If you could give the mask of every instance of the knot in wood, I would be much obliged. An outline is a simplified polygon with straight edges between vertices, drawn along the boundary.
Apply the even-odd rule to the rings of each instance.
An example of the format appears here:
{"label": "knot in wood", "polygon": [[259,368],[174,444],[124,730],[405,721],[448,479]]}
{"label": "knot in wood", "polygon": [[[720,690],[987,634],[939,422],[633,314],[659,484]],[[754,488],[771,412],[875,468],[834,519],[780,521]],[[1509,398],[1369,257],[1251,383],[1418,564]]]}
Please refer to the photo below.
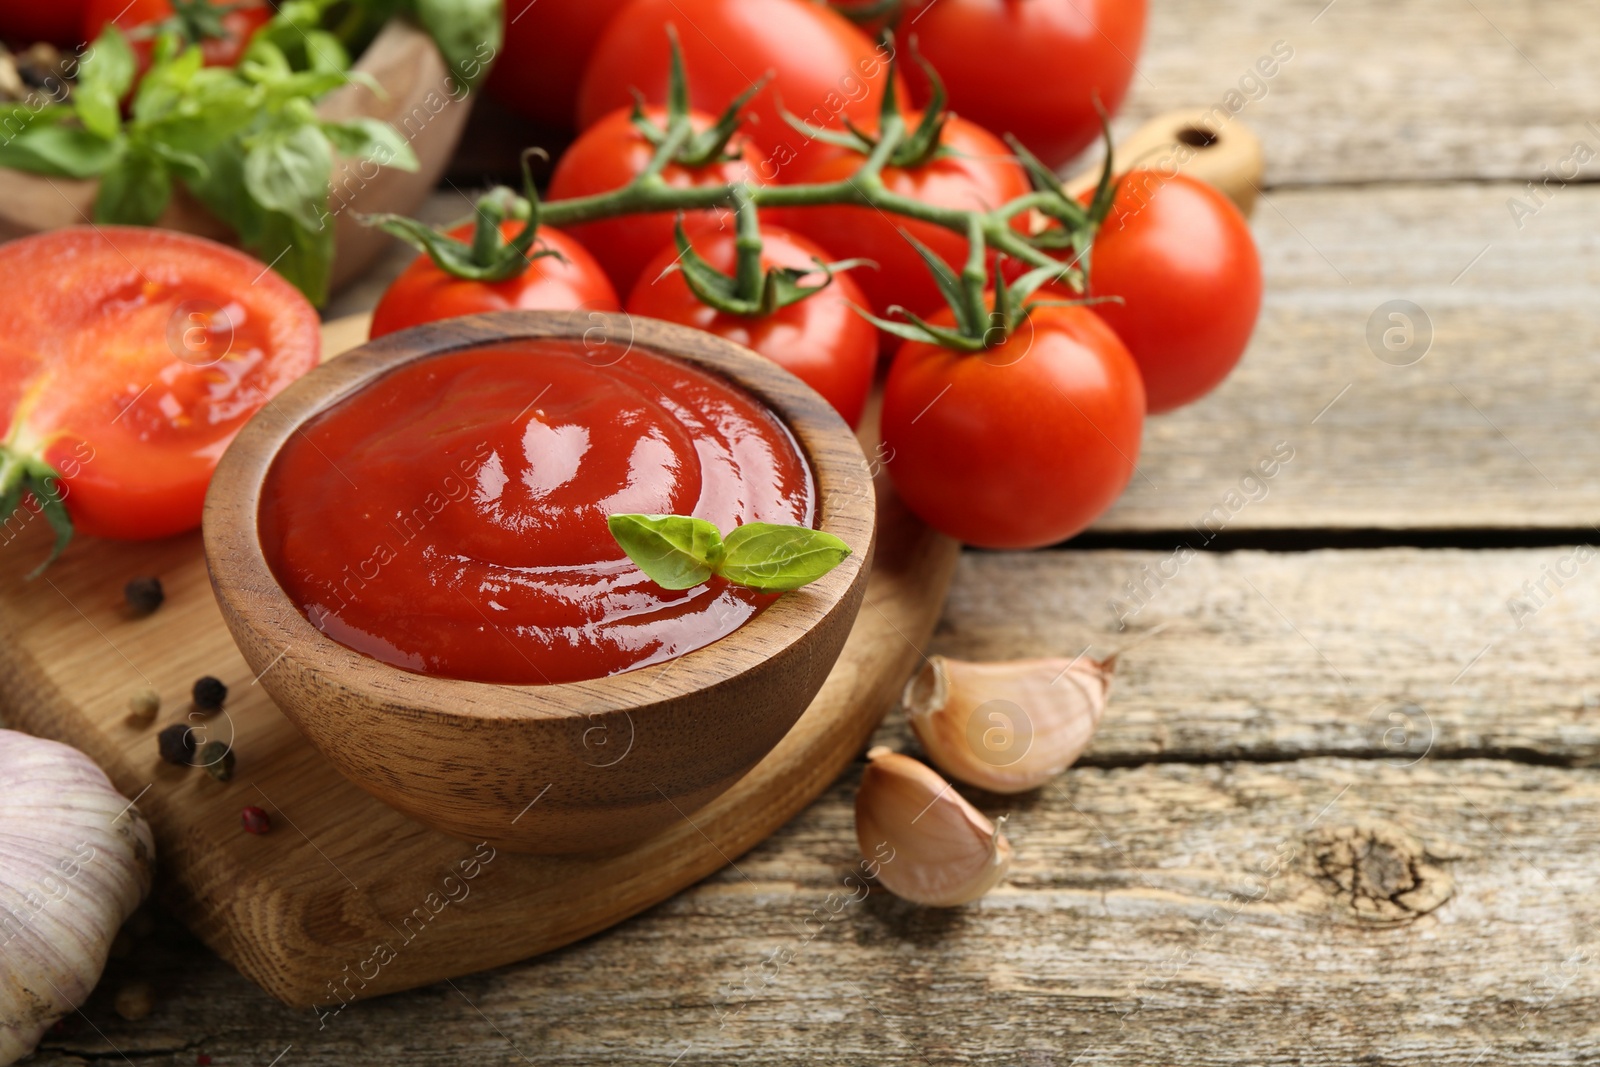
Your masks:
{"label": "knot in wood", "polygon": [[1319,828],[1310,835],[1308,854],[1314,878],[1330,896],[1353,912],[1363,922],[1404,923],[1439,908],[1453,893],[1454,880],[1446,870],[1429,861],[1422,842],[1394,825],[1375,821]]}

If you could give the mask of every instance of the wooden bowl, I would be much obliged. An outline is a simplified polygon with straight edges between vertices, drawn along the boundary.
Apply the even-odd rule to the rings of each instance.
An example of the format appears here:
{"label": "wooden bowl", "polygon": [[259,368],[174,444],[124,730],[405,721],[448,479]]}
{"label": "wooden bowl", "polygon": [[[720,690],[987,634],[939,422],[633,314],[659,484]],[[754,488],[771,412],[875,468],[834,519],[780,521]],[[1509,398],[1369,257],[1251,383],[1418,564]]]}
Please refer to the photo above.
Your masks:
{"label": "wooden bowl", "polygon": [[[381,800],[440,831],[514,851],[560,853],[603,850],[635,842],[683,820],[735,783],[781,739],[809,704],[837,659],[863,599],[876,536],[875,501],[864,456],[849,428],[817,393],[765,358],[699,331],[649,320],[594,313],[502,312],[435,323],[381,338],[323,365],[291,386],[244,427],[219,464],[205,505],[204,544],[212,585],[231,633],[261,684],[284,712],[343,774]],[[854,554],[818,582],[783,596],[734,633],[664,665],[574,684],[511,686],[431,677],[396,668],[336,643],[310,624],[279,586],[264,558],[256,514],[264,480],[281,446],[309,418],[402,364],[430,355],[498,341],[554,337],[651,350],[719,374],[764,401],[792,431],[816,475],[820,527],[852,546]]]}
{"label": "wooden bowl", "polygon": [[[333,168],[330,211],[334,216],[336,248],[330,287],[335,291],[359,277],[393,241],[387,234],[356,222],[359,213],[390,212],[412,215],[441,179],[469,113],[473,97],[451,92],[451,71],[428,35],[408,22],[397,18],[388,22],[353,66],[371,77],[382,91],[352,83],[330,93],[318,104],[318,115],[333,122],[371,116],[393,124],[410,142],[421,164],[416,172],[374,167],[363,160],[339,158]],[[57,178],[0,168],[0,241],[90,222],[99,181]],[[179,187],[157,225],[237,245],[237,235]]]}

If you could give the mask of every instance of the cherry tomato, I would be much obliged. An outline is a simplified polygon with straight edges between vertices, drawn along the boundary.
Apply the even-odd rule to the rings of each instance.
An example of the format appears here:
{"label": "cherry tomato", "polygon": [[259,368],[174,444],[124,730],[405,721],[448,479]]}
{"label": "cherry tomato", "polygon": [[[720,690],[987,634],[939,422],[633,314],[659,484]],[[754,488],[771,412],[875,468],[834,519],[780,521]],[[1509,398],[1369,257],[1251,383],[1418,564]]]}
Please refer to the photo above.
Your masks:
{"label": "cherry tomato", "polygon": [[578,128],[588,128],[615,109],[630,106],[635,87],[652,103],[662,103],[667,94],[670,56],[667,26],[677,28],[694,108],[716,114],[770,71],[771,81],[747,106],[748,132],[762,153],[761,178],[769,182],[826,147],[793,129],[780,117],[779,106],[817,126],[839,129],[845,116],[859,123],[875,117],[892,56],[887,46],[877,45],[841,15],[808,0],[634,0],[608,23],[585,71],[578,98]]}
{"label": "cherry tomato", "polygon": [[[865,207],[839,205],[795,209],[780,216],[783,223],[843,257],[863,257],[877,262],[879,269],[857,271],[856,280],[878,314],[883,315],[891,305],[900,305],[923,317],[945,306],[933,274],[901,230],[913,235],[959,272],[968,256],[968,240],[946,228]],[[1028,177],[1003,143],[983,129],[956,116],[949,117],[941,138],[946,151],[925,164],[911,168],[886,167],[880,177],[891,192],[939,207],[988,211],[1031,190]],[[796,173],[795,181],[805,183],[838,181],[851,176],[861,164],[862,155],[835,149],[814,166]],[[914,129],[922,115],[914,113],[907,117],[908,126]]]}
{"label": "cherry tomato", "polygon": [[[526,270],[516,277],[500,282],[481,282],[454,277],[436,266],[427,255],[421,255],[387,288],[374,311],[370,336],[374,338],[423,323],[487,311],[526,309],[621,311],[616,293],[597,262],[575,239],[545,226],[540,229],[535,249],[549,249],[560,255],[534,257]],[[474,232],[473,222],[452,229],[451,236],[470,242]],[[500,226],[507,241],[521,232],[522,222],[509,220]]]}
{"label": "cherry tomato", "polygon": [[[663,248],[641,276],[627,303],[629,313],[688,325],[738,343],[772,359],[816,390],[853,426],[858,423],[872,382],[877,354],[876,330],[850,307],[864,305],[864,298],[852,278],[840,272],[825,289],[764,317],[747,317],[720,311],[702,303],[692,294],[681,273],[671,269],[680,256],[675,243]],[[778,227],[762,225],[763,267],[815,268],[815,260],[829,261],[829,254],[812,242]],[[732,274],[736,259],[734,233],[704,224],[690,236],[694,249],[716,269]]]}
{"label": "cherry tomato", "polygon": [[197,527],[207,486],[221,452],[249,417],[320,358],[320,324],[315,310],[295,288],[254,258],[205,239],[156,229],[102,226],[65,228],[0,245],[0,466],[19,458],[42,460],[60,473],[65,505],[79,533],[126,539],[158,538]]}
{"label": "cherry tomato", "polygon": [[[1065,164],[1101,135],[1095,99],[1114,114],[1135,71],[1144,29],[1147,0],[939,0],[918,13],[913,27],[921,54],[940,73],[954,111],[996,133],[1012,133],[1052,168]],[[927,86],[919,71],[910,77],[918,103],[926,100]]]}
{"label": "cherry tomato", "polygon": [[592,51],[609,19],[628,2],[621,0],[508,0],[504,4],[504,39],[502,49],[486,83],[486,90],[505,106],[541,124],[560,130],[573,124],[579,82]]}
{"label": "cherry tomato", "polygon": [[[172,0],[89,0],[83,26],[86,37],[91,41],[109,24],[113,23],[127,36],[134,52],[140,76],[149,67],[158,24],[174,19],[175,13]],[[212,7],[229,8],[221,16],[223,36],[207,37],[196,42],[200,45],[204,64],[210,66],[233,66],[241,58],[253,34],[272,17],[273,9],[263,2],[236,4],[229,0],[208,0]]]}
{"label": "cherry tomato", "polygon": [[[559,160],[549,186],[549,199],[556,200],[590,195],[621,188],[646,169],[655,149],[632,123],[630,110],[624,108],[609,115],[583,132]],[[668,212],[629,216],[568,227],[568,233],[582,242],[594,255],[621,293],[630,292],[646,264],[665,245],[673,243],[674,215]],[[724,185],[744,180],[759,184],[760,153],[747,141],[736,137],[738,158],[692,168],[673,163],[664,168],[660,178],[671,186],[682,188]],[[715,124],[713,116],[692,110],[689,119],[698,132]],[[666,126],[665,109],[648,107],[645,116],[659,127]]]}
{"label": "cherry tomato", "polygon": [[[1084,306],[1038,307],[1010,338],[987,352],[964,354],[924,342],[906,341],[895,356],[884,390],[882,430],[888,470],[898,492],[911,510],[940,531],[971,545],[1018,550],[1053,544],[1082,531],[1113,503],[1134,473],[1146,402],[1138,369],[1115,334]],[[951,325],[954,317],[948,311],[933,321]]]}
{"label": "cherry tomato", "polygon": [[1186,176],[1134,170],[1122,179],[1110,213],[1092,246],[1089,294],[1120,297],[1123,303],[1096,303],[1092,309],[1109,324],[1126,345],[1143,374],[1150,412],[1165,412],[1199,398],[1219,384],[1238,362],[1251,336],[1261,305],[1262,277],[1259,257],[1246,219],[1226,196],[1208,184]]}
{"label": "cherry tomato", "polygon": [[86,0],[0,0],[0,38],[17,49],[23,49],[36,42],[47,42],[63,48],[73,48],[83,43],[83,29]]}

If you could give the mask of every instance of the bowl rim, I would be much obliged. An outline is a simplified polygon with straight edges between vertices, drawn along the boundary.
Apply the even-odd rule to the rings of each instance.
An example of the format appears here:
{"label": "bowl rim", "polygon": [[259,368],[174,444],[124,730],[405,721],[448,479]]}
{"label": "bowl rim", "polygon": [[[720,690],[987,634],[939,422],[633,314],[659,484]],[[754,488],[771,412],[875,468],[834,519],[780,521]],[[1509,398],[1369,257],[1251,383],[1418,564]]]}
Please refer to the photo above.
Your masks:
{"label": "bowl rim", "polygon": [[[622,313],[533,311],[500,311],[429,323],[375,339],[324,362],[286,388],[246,423],[219,461],[204,503],[203,538],[208,574],[229,624],[244,626],[266,645],[282,647],[270,664],[250,663],[270,692],[270,670],[286,666],[403,714],[445,720],[563,719],[665,704],[738,678],[787,652],[844,603],[867,575],[876,541],[876,498],[871,469],[852,430],[825,399],[776,363],[729,341],[691,328]],[[685,655],[618,674],[581,681],[519,685],[458,679],[407,671],[338,643],[310,623],[276,581],[259,540],[258,510],[265,479],[282,446],[306,421],[401,366],[417,360],[497,343],[541,339],[577,340],[589,344],[627,344],[619,361],[636,348],[688,363],[754,395],[787,428],[810,465],[816,486],[816,528],[836,534],[852,547],[852,555],[822,579],[783,596],[731,633]]]}

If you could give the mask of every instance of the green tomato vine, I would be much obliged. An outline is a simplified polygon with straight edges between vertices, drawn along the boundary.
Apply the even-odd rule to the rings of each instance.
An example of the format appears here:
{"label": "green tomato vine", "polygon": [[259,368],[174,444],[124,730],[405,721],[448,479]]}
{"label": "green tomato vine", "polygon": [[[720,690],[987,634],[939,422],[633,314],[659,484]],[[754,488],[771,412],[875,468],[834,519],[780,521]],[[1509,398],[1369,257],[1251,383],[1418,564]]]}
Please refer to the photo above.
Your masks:
{"label": "green tomato vine", "polygon": [[[985,212],[941,207],[893,192],[881,178],[885,167],[915,167],[946,151],[939,138],[947,118],[942,83],[925,62],[934,95],[916,128],[907,127],[895,93],[893,64],[886,80],[877,132],[822,130],[786,114],[788,121],[804,135],[861,151],[864,160],[852,175],[837,182],[767,186],[746,181],[688,188],[671,186],[661,176],[669,163],[697,166],[728,157],[728,142],[737,134],[740,110],[759,85],[732,103],[711,129],[697,134],[689,117],[687,81],[676,37],[669,31],[672,60],[665,124],[648,121],[641,101],[635,105],[633,123],[655,148],[649,165],[627,185],[600,194],[541,203],[524,159],[524,191],[513,203],[509,189],[492,190],[481,202],[472,241],[457,240],[403,215],[372,216],[365,220],[415,245],[446,272],[467,279],[498,280],[520,273],[542,252],[532,251],[539,225],[562,227],[643,213],[731,210],[736,224],[736,267],[731,277],[715,270],[695,253],[679,223],[680,268],[691,291],[704,303],[731,314],[762,315],[824,289],[835,271],[868,265],[859,260],[817,265],[815,272],[761,269],[760,209],[854,204],[938,226],[967,237],[968,261],[957,272],[908,233],[902,232],[922,256],[955,316],[955,329],[931,324],[905,308],[891,308],[903,318],[887,320],[857,309],[878,327],[897,336],[937,343],[960,351],[979,352],[1004,342],[1035,306],[1067,302],[1030,300],[1045,285],[1060,284],[1079,294],[1087,290],[1089,250],[1115,194],[1109,126],[1105,127],[1106,158],[1095,193],[1086,207],[1069,193],[1057,177],[1014,138],[1007,141],[1030,176],[1034,191]],[[1014,219],[1037,211],[1057,225],[1030,237],[1014,227]],[[523,220],[523,230],[509,243],[500,237],[500,224],[511,215]],[[1000,265],[1005,257],[1021,263],[1027,270],[1008,285]],[[820,274],[821,284],[803,285],[801,278]],[[992,278],[987,265],[991,249],[996,255]]]}

